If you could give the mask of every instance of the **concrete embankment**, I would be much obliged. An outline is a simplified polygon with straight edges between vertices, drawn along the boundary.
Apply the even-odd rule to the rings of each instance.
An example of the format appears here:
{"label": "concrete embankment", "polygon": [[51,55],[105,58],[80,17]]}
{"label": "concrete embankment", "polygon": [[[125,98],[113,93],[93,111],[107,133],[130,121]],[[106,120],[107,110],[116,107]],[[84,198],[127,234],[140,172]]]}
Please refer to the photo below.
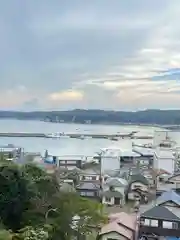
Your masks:
{"label": "concrete embankment", "polygon": [[44,138],[47,136],[45,134],[41,133],[25,133],[21,132],[23,133],[0,133],[0,137],[33,137]]}
{"label": "concrete embankment", "polygon": [[54,136],[48,135],[44,133],[30,133],[20,132],[18,133],[0,133],[0,137],[21,137],[46,138],[62,138],[66,137],[73,138],[81,138],[79,139],[87,138],[106,139],[110,139],[114,140],[114,139],[118,140],[118,138],[122,138],[137,139],[152,139],[152,137],[146,136],[134,137],[129,135],[117,134],[86,134],[74,133],[70,133],[60,136]]}

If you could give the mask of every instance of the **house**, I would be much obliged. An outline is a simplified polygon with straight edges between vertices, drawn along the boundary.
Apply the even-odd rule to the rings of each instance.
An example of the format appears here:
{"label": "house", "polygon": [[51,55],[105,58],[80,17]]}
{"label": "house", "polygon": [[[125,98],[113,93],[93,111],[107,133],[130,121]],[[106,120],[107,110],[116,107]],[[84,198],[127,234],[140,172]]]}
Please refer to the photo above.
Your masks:
{"label": "house", "polygon": [[116,178],[107,178],[107,180],[105,182],[103,186],[103,189],[110,189],[110,188],[118,191],[124,193],[124,191],[128,184],[127,180],[123,179],[124,178],[120,178],[114,177]]}
{"label": "house", "polygon": [[122,212],[121,213],[115,214],[116,216],[111,215],[109,218],[109,223],[103,226],[100,231],[97,238],[99,240],[117,240],[121,239],[126,240],[135,240],[137,235],[138,229],[137,221],[136,215],[132,215]]}
{"label": "house", "polygon": [[119,178],[108,178],[103,185],[102,199],[102,203],[104,204],[111,205],[118,205],[123,206],[125,203],[125,188],[126,188],[128,183],[125,179]]}
{"label": "house", "polygon": [[124,196],[121,192],[114,190],[105,190],[107,191],[103,191],[102,194],[102,203],[107,205],[110,206],[116,205],[123,206],[125,202],[124,197]]}
{"label": "house", "polygon": [[157,180],[161,182],[168,182],[170,177],[173,175],[167,171],[163,169],[156,169],[158,170],[154,169],[154,171],[156,174]]}
{"label": "house", "polygon": [[166,192],[165,192],[160,196],[156,199],[156,205],[163,206],[167,206],[173,208],[171,207],[176,208],[178,208],[175,210],[180,212],[180,195],[175,192],[176,191],[171,190]]}
{"label": "house", "polygon": [[149,183],[145,176],[139,173],[140,174],[130,175],[129,182],[126,192],[128,201],[129,200],[137,200],[137,198],[145,202],[147,202],[148,196],[147,198],[149,187]]}
{"label": "house", "polygon": [[80,196],[85,197],[91,198],[99,200],[100,198],[100,185],[96,183],[90,182],[81,182],[76,188],[76,190],[79,194]]}
{"label": "house", "polygon": [[62,183],[62,185],[60,187],[60,191],[66,193],[75,192],[75,188],[70,184],[66,182]]}
{"label": "house", "polygon": [[180,215],[179,210],[178,212],[176,208],[170,208],[167,206],[163,206],[159,205],[161,206],[155,206],[140,215],[139,237],[146,235],[151,235],[151,234],[155,235],[164,236],[175,236],[180,237]]}
{"label": "house", "polygon": [[100,179],[100,170],[97,168],[87,168],[89,169],[82,170],[80,174],[80,181],[99,181]]}
{"label": "house", "polygon": [[67,168],[68,169],[72,169],[76,167],[81,169],[82,167],[82,165],[85,159],[84,160],[84,156],[59,156],[61,157],[56,157],[56,161],[57,167]]}
{"label": "house", "polygon": [[176,188],[180,188],[180,172],[178,172],[174,174],[168,178],[168,182],[174,183],[176,187]]}

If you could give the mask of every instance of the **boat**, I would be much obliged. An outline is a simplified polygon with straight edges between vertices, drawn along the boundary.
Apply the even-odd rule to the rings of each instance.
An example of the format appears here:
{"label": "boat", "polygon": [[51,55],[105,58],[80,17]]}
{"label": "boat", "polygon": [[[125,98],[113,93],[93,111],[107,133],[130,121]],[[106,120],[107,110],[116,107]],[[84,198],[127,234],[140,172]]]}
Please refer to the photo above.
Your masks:
{"label": "boat", "polygon": [[65,132],[60,133],[56,132],[58,133],[54,133],[46,134],[47,139],[48,138],[57,138],[55,139],[59,138],[57,139],[64,138],[68,138],[68,136],[63,133]]}

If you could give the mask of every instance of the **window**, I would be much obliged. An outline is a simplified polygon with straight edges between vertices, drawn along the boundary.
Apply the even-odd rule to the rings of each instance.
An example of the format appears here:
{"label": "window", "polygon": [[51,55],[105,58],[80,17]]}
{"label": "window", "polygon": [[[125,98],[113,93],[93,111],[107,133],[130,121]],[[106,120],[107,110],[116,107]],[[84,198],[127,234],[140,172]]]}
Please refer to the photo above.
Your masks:
{"label": "window", "polygon": [[158,227],[158,220],[146,219],[145,218],[144,225],[147,226]]}
{"label": "window", "polygon": [[105,197],[105,201],[107,202],[111,202],[111,198]]}
{"label": "window", "polygon": [[82,196],[86,196],[86,192],[80,192],[81,197]]}
{"label": "window", "polygon": [[167,221],[163,221],[163,228],[173,229],[172,228],[172,222]]}
{"label": "window", "polygon": [[86,192],[86,196],[94,196],[94,192]]}
{"label": "window", "polygon": [[145,227],[146,226],[150,226],[150,219],[145,219],[144,222]]}
{"label": "window", "polygon": [[158,227],[158,220],[150,220],[151,222],[151,224],[149,224],[153,227]]}
{"label": "window", "polygon": [[85,192],[83,191],[79,193],[81,194],[79,195],[84,196],[94,196],[94,192]]}
{"label": "window", "polygon": [[92,177],[90,176],[85,176],[85,180],[92,180]]}
{"label": "window", "polygon": [[139,185],[134,185],[134,188],[141,188],[143,186]]}
{"label": "window", "polygon": [[174,229],[178,229],[179,227],[178,228],[178,223],[174,222],[172,222],[172,228]]}

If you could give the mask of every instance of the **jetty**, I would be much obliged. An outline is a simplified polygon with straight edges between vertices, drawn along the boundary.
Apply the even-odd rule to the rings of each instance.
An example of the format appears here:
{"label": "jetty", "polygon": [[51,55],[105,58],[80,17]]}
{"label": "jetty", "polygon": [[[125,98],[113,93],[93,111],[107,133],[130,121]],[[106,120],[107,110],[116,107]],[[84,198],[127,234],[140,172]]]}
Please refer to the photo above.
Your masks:
{"label": "jetty", "polygon": [[[138,138],[142,139],[142,136],[138,137],[139,136],[135,137],[133,135],[135,134],[131,133],[127,133],[109,134],[101,134],[83,133],[66,133],[60,134],[62,133],[55,134],[39,133],[21,132],[3,133],[1,131],[0,136],[1,137],[15,137],[40,138],[55,138],[59,139],[64,138],[69,138],[84,139],[88,138],[105,139],[109,139],[111,140],[113,138],[125,138],[134,139],[134,138],[138,139]],[[143,136],[143,139],[150,139],[150,136]]]}

